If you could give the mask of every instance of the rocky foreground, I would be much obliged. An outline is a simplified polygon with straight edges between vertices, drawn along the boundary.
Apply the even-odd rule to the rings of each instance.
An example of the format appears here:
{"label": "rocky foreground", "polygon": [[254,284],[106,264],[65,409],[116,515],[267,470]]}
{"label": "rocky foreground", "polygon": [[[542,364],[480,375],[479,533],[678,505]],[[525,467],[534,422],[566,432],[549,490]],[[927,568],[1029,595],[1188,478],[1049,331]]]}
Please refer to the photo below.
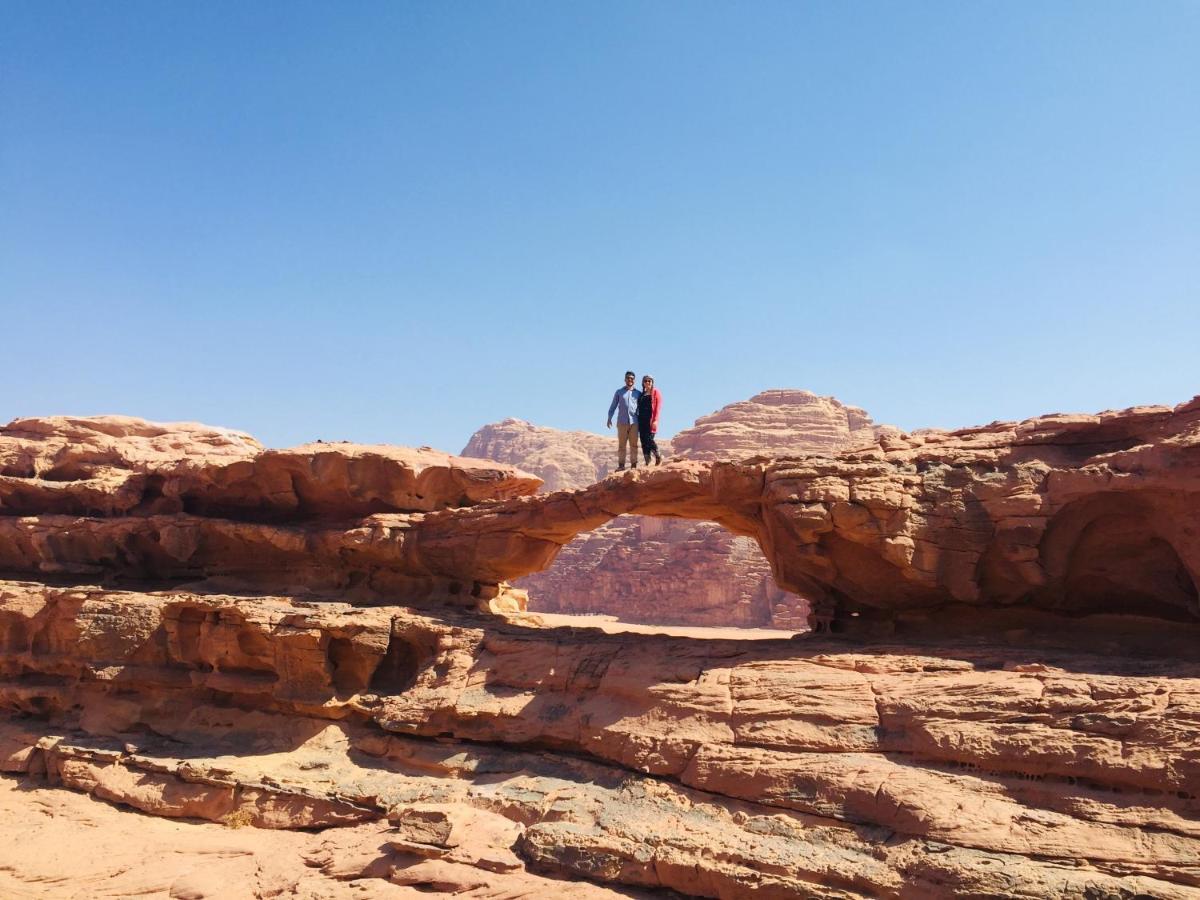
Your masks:
{"label": "rocky foreground", "polygon": [[[642,895],[657,892],[716,897],[1200,897],[1200,620],[1193,572],[1200,570],[1200,400],[1177,407],[1004,423],[966,432],[884,436],[874,447],[836,455],[675,464],[610,478],[591,488],[537,495],[538,479],[508,467],[420,451],[332,444],[269,452],[236,432],[117,419],[22,420],[0,436],[0,765],[23,790],[2,794],[12,838],[0,850],[0,888],[13,896],[103,896],[106,871],[113,895],[175,896],[404,896],[430,890],[477,897]],[[707,518],[759,542],[779,582],[816,595],[812,635],[792,640],[717,640],[546,627],[526,612],[504,580],[544,568],[573,536],[622,513]],[[177,872],[157,858],[123,869],[50,850],[99,821],[153,850],[168,839],[132,810],[176,820]],[[106,800],[111,811],[44,799],[55,788]]]}

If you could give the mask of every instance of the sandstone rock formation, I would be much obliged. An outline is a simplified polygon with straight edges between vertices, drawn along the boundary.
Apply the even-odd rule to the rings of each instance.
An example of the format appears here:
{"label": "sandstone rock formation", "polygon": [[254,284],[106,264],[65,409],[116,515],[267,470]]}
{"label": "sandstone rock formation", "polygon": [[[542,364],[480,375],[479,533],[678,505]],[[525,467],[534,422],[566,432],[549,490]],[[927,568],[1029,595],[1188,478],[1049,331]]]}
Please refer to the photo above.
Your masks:
{"label": "sandstone rock formation", "polygon": [[740,643],[552,632],[338,604],[299,606],[285,599],[114,592],[8,583],[0,597],[0,705],[26,716],[3,726],[2,767],[155,814],[274,828],[325,829],[324,847],[305,851],[328,877],[383,877],[400,884],[477,888],[531,869],[705,896],[898,895],[1115,895],[1188,896],[1200,885],[1200,754],[1200,666],[1178,659],[1124,660],[1058,648],[1003,647],[861,647],[815,641]]}
{"label": "sandstone rock formation", "polygon": [[[218,586],[223,579],[254,589],[301,591],[347,591],[363,600],[390,590],[459,592],[463,586],[453,579],[433,578],[421,561],[403,562],[399,548],[412,514],[531,494],[541,485],[536,477],[509,467],[425,449],[317,443],[286,450],[267,450],[247,435],[185,423],[164,425],[121,417],[74,418],[20,419],[0,430],[0,570],[112,579],[198,581]],[[375,520],[371,513],[397,513]]]}
{"label": "sandstone rock formation", "polygon": [[864,409],[844,405],[834,397],[823,397],[804,390],[779,389],[762,392],[745,401],[734,403],[696,421],[694,426],[679,433],[673,440],[675,455],[692,460],[730,460],[760,455],[783,456],[820,452],[830,452],[874,444],[878,434],[898,432],[889,426],[875,426]]}
{"label": "sandstone rock formation", "polygon": [[[36,477],[0,476],[0,503],[17,514],[0,517],[0,567],[11,572],[158,579],[226,578],[262,589],[360,590],[366,597],[398,590],[475,591],[546,568],[563,544],[621,514],[636,514],[712,521],[759,541],[780,585],[818,599],[825,616],[859,614],[893,621],[911,612],[926,618],[950,606],[1043,608],[1076,613],[1129,612],[1176,619],[1196,615],[1200,509],[1195,497],[1200,411],[1200,399],[1175,408],[1149,407],[1090,416],[1054,416],[952,432],[887,437],[880,446],[839,455],[664,465],[611,477],[586,489],[532,497],[538,480],[495,464],[470,467],[443,455],[413,481],[411,460],[392,457],[360,448],[260,452],[249,461],[185,466],[183,476],[163,468],[72,483],[95,506],[119,495],[118,516],[63,515],[75,493]],[[497,498],[468,507],[435,509],[474,493]],[[407,504],[409,511],[361,515],[379,503]],[[320,464],[337,474],[326,481],[312,474]],[[30,514],[43,501],[53,513]],[[444,481],[450,498],[431,489]],[[8,434],[16,447],[29,440]],[[401,488],[386,484],[389,470]]]}
{"label": "sandstone rock formation", "polygon": [[[580,431],[567,431],[535,425],[513,417],[482,427],[472,435],[462,453],[463,457],[485,459],[508,464],[532,473],[542,479],[545,491],[582,488],[612,473],[617,463],[615,437]],[[670,455],[670,442],[659,443],[666,455]]]}
{"label": "sandstone rock formation", "polygon": [[[548,612],[601,613],[646,623],[802,628],[810,612],[805,598],[780,589],[771,578],[769,566],[754,541],[711,525],[632,517],[608,523],[568,544],[548,570],[525,577],[518,583],[532,594],[531,609]],[[896,429],[876,427],[863,410],[804,390],[771,390],[697,420],[696,426],[661,444],[665,455],[699,460],[736,459],[765,453],[776,455],[832,451],[875,443],[877,433],[894,433]],[[615,460],[613,438],[581,432],[565,432],[510,419],[478,430],[462,453],[515,465],[542,477],[546,490],[586,487],[611,473]]]}
{"label": "sandstone rock formation", "polygon": [[[731,534],[718,525],[630,516],[610,521],[568,543],[547,571],[526,576],[516,583],[531,593],[530,608],[537,611],[614,615],[625,620],[661,624],[806,627],[808,610],[803,600],[774,586],[768,564],[754,540]],[[614,437],[535,426],[517,419],[507,419],[475,432],[462,454],[514,465],[542,477],[545,491],[583,488],[604,478],[616,467]],[[668,458],[672,452],[671,443],[664,439],[659,448]]]}
{"label": "sandstone rock formation", "polygon": [[[817,599],[823,618],[857,616],[894,622],[913,616],[928,620],[950,607],[1050,609],[1075,614],[1114,612],[1190,620],[1197,612],[1196,580],[1200,569],[1200,505],[1195,491],[1200,463],[1200,401],[1174,407],[1145,407],[1094,415],[1052,416],[957,431],[885,436],[876,447],[834,455],[708,463],[680,463],[608,479],[585,490],[517,500],[472,511],[472,524],[458,517],[458,529],[477,529],[492,541],[520,540],[527,559],[554,557],[549,548],[618,514],[633,513],[707,519],[759,540],[780,585]],[[476,577],[496,580],[525,574],[523,565],[494,566],[481,560]],[[433,513],[423,523],[430,536],[450,527],[447,513]]]}
{"label": "sandstone rock formation", "polygon": [[[781,629],[802,629],[808,626],[808,608],[802,598],[775,587],[768,564],[754,540],[735,535],[711,522],[680,522],[642,516],[622,516],[570,541],[546,571],[526,576],[516,583],[530,594],[530,609],[540,612],[593,613],[610,614],[628,622],[703,625],[771,625]],[[616,466],[616,440],[611,436],[532,425],[519,419],[507,419],[476,430],[461,454],[511,464],[535,474],[545,482],[543,491],[572,490],[603,480]],[[669,459],[673,451],[670,440],[661,439],[658,447]]]}
{"label": "sandstone rock formation", "polygon": [[332,880],[381,879],[438,890],[530,896],[548,888],[537,876],[580,877],[604,884],[666,888],[695,896],[1193,896],[1200,891],[1200,677],[1193,626],[1157,642],[1157,657],[1118,659],[1074,638],[952,649],[932,643],[865,647],[819,639],[751,643],[545,630],[389,609],[182,593],[133,593],[9,582],[0,595],[0,705],[16,715],[0,727],[0,768],[156,815],[272,829],[317,829],[323,837],[287,849]]}
{"label": "sandstone rock formation", "polygon": [[54,417],[16,420],[0,431],[0,510],[9,515],[58,513],[103,516],[189,513],[266,521],[293,519],[360,517],[374,512],[423,511],[532,494],[541,481],[523,472],[425,448],[315,443],[287,450],[266,450],[249,435],[188,423],[157,424],[119,416],[85,418]]}
{"label": "sandstone rock formation", "polygon": [[[582,490],[535,495],[537,480],[504,466],[336,444],[275,453],[229,432],[196,428],[205,447],[164,449],[191,429],[109,420],[9,426],[0,440],[0,768],[30,787],[67,789],[157,816],[238,826],[223,842],[198,833],[195,846],[271,848],[269,862],[239,871],[247,895],[341,896],[436,891],[480,897],[611,896],[613,888],[716,897],[1200,897],[1200,622],[1195,579],[1200,563],[1200,398],[1186,404],[882,438],[876,446],[834,455],[681,463],[613,476]],[[624,513],[709,520],[760,543],[779,583],[814,592],[825,632],[790,641],[708,640],[542,627],[527,613],[505,620],[456,603],[495,600],[504,580],[545,567],[571,538]],[[61,897],[37,851],[11,839],[0,847],[0,889]],[[164,884],[177,896],[220,896],[221,887],[194,866],[174,874],[148,868],[139,884]],[[57,441],[59,427],[108,435]],[[129,824],[130,842],[162,840]],[[38,847],[58,847],[42,821]]]}

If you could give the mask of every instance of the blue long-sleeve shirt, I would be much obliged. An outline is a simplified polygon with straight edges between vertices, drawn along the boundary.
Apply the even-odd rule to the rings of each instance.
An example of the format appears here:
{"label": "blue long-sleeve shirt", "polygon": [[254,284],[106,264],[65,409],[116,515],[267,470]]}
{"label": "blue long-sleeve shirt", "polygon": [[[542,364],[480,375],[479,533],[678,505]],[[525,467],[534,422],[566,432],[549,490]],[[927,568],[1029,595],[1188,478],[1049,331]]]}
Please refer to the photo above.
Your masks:
{"label": "blue long-sleeve shirt", "polygon": [[634,388],[621,387],[615,393],[608,411],[608,420],[612,422],[614,411],[617,411],[617,425],[636,425],[638,420],[637,407],[641,392]]}

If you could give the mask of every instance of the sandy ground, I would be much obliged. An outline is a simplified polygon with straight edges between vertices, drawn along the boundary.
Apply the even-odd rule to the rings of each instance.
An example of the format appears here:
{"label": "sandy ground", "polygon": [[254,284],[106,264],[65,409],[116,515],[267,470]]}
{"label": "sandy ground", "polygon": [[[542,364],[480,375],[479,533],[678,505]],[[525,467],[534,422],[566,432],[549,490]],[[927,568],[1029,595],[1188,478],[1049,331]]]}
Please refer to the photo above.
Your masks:
{"label": "sandy ground", "polygon": [[624,622],[610,615],[578,615],[556,614],[538,612],[531,614],[551,627],[597,628],[609,634],[624,633],[659,634],[700,639],[766,640],[788,639],[801,632],[785,630],[730,627],[723,628],[711,627],[654,625]]}
{"label": "sandy ground", "polygon": [[37,787],[11,777],[0,777],[0,898],[24,898],[202,898],[303,897],[408,897],[411,893],[375,878],[354,883],[338,883],[305,866],[304,853],[313,851],[323,838],[317,834],[253,829],[159,818],[121,809],[70,790]]}
{"label": "sandy ground", "polygon": [[385,880],[388,872],[371,872],[371,861],[386,855],[391,829],[385,821],[314,832],[272,830],[157,817],[107,803],[70,790],[46,787],[27,779],[0,774],[0,899],[91,900],[95,898],[144,898],[150,900],[261,900],[265,898],[297,898],[301,900],[388,900],[431,896],[428,877],[452,882],[445,890],[467,900],[527,900],[553,897],[568,900],[634,900],[647,894],[642,891],[615,889],[586,882],[551,880],[520,871],[502,875],[459,866],[457,872],[438,872],[438,861],[429,861],[417,887]]}

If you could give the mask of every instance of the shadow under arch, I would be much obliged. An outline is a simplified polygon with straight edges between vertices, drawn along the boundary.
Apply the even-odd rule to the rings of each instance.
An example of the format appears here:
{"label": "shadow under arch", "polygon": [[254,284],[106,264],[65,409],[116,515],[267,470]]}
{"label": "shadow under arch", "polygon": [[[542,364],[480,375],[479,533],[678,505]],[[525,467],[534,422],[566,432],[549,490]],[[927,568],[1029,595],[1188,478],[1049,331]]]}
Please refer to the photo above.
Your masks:
{"label": "shadow under arch", "polygon": [[1033,595],[1037,605],[1071,613],[1115,613],[1194,622],[1200,615],[1200,592],[1197,588],[1197,574],[1187,566],[1177,548],[1186,542],[1187,498],[1164,491],[1104,492],[1068,504],[1051,520],[1041,544],[1041,558],[1048,582]]}

